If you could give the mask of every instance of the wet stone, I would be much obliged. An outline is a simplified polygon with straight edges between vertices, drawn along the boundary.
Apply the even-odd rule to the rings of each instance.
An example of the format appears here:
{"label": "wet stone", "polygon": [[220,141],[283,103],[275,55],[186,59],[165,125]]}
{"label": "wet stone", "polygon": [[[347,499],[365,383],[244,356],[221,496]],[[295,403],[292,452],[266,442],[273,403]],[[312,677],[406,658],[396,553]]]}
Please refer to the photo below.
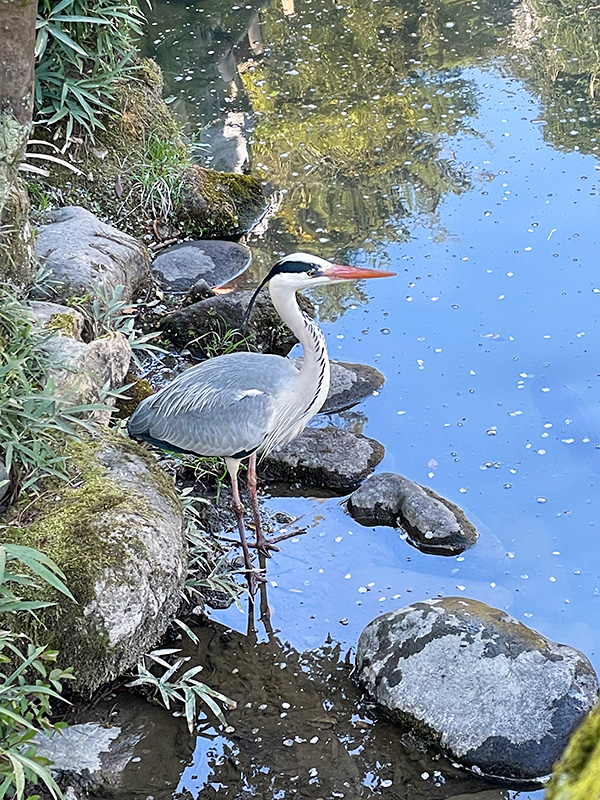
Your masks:
{"label": "wet stone", "polygon": [[[331,414],[338,413],[355,405],[380,388],[384,382],[384,376],[376,369],[367,365],[331,361],[330,365],[331,369],[331,380],[329,392],[325,402],[319,413]],[[303,357],[290,359],[299,370],[302,365]]]}
{"label": "wet stone", "polygon": [[451,597],[422,601],[373,619],[360,636],[356,658],[356,677],[384,713],[404,725],[409,725],[440,746],[441,750],[453,760],[477,772],[502,779],[531,780],[548,775],[571,735],[598,699],[598,679],[588,659],[576,649],[552,641],[502,611],[472,599]]}
{"label": "wet stone", "polygon": [[[130,798],[138,793],[129,791],[131,785],[143,784],[145,790],[141,797],[156,794],[168,787],[174,792],[178,783],[182,753],[186,752],[189,737],[184,720],[174,718],[168,711],[137,696],[121,693],[101,699],[92,706],[79,711],[62,734],[55,735],[50,739],[43,734],[39,735],[39,754],[53,761],[52,771],[57,777],[66,797],[103,798]],[[152,767],[150,775],[147,764],[140,763],[152,752]]]}
{"label": "wet stone", "polygon": [[150,283],[149,255],[146,247],[131,236],[101,221],[92,213],[81,207],[70,206],[51,212],[48,217],[50,223],[39,228],[36,243],[36,256],[44,266],[52,271],[51,291],[57,297],[67,299],[74,294],[83,295],[96,292],[100,287],[105,295],[111,296],[118,286],[123,286],[120,300],[129,301]]}
{"label": "wet stone", "polygon": [[395,473],[381,473],[371,477],[349,497],[347,508],[350,514],[363,525],[386,525],[403,528],[408,537],[408,541],[421,551],[441,555],[456,555],[475,544],[480,534],[458,506],[437,494],[432,490]]}
{"label": "wet stone", "polygon": [[268,480],[281,481],[287,483],[297,483],[305,487],[317,487],[341,494],[352,490],[368,475],[383,458],[385,448],[380,443],[363,435],[332,427],[307,429],[295,440],[269,454],[263,461],[263,470]]}
{"label": "wet stone", "polygon": [[562,756],[560,761],[556,764],[552,780],[547,789],[546,800],[587,800],[598,796],[598,787],[600,787],[600,705],[597,705],[570,739],[568,746]]}
{"label": "wet stone", "polygon": [[177,293],[186,292],[200,280],[205,280],[209,287],[215,287],[227,282],[247,268],[251,260],[251,251],[245,246],[234,242],[214,240],[199,240],[185,242],[168,248],[160,252],[155,259],[152,266],[153,273],[159,284],[165,291]]}

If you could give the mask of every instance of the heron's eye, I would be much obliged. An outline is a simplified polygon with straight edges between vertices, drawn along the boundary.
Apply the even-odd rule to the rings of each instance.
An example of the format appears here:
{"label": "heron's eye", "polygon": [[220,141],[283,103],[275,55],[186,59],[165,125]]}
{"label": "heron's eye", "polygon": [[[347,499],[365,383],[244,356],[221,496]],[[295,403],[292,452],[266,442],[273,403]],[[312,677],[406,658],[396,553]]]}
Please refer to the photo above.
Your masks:
{"label": "heron's eye", "polygon": [[318,274],[318,269],[313,267],[307,271],[307,275],[312,278],[312,277],[316,277]]}

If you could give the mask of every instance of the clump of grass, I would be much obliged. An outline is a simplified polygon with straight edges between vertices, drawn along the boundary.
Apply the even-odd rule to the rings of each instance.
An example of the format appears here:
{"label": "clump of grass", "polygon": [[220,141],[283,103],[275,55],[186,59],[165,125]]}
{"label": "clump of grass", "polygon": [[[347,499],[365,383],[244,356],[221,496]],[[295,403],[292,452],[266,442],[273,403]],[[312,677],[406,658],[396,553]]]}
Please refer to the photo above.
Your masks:
{"label": "clump of grass", "polygon": [[140,208],[153,219],[170,220],[178,203],[180,194],[183,168],[187,162],[187,148],[181,142],[166,140],[151,132],[146,141],[143,156],[133,180],[132,192],[138,192],[140,197]]}
{"label": "clump of grass", "polygon": [[242,332],[234,328],[228,328],[222,333],[212,330],[205,333],[193,339],[187,344],[187,348],[191,348],[196,347],[201,350],[207,359],[234,352],[248,349],[248,343],[251,338],[249,335],[245,336]]}
{"label": "clump of grass", "polygon": [[[38,755],[34,739],[41,731],[50,734],[65,727],[65,723],[53,722],[51,718],[51,700],[61,698],[63,683],[73,677],[70,669],[61,670],[53,666],[57,653],[44,646],[37,646],[24,635],[0,629],[0,797],[25,800],[27,783],[34,786],[43,784],[53,798],[57,800],[63,796],[48,768],[48,760]],[[41,583],[46,582],[73,600],[72,596],[65,584],[63,573],[48,557],[29,547],[12,544],[0,545],[0,623],[9,614],[26,613],[31,614],[50,603],[24,599],[19,592],[25,587],[29,592],[39,589]]]}
{"label": "clump of grass", "polygon": [[[197,679],[203,668],[201,664],[184,669],[190,657],[181,656],[179,648],[165,648],[148,653],[137,666],[137,674],[128,686],[142,688],[145,692],[149,692],[168,709],[172,708],[174,713],[185,715],[190,733],[194,731],[200,706],[205,706],[211,711],[222,725],[226,724],[223,708],[235,708],[235,702]],[[199,506],[205,501],[192,495],[189,488],[181,492],[185,531],[188,547],[188,572],[185,589],[191,602],[206,598],[212,594],[217,594],[241,607],[239,599],[245,589],[236,581],[237,575],[244,575],[244,570],[231,565],[231,551],[223,549],[218,542],[206,535],[201,521],[202,515]],[[182,620],[175,620],[175,624],[197,645],[198,639],[194,632]]]}
{"label": "clump of grass", "polygon": [[0,284],[0,456],[15,488],[14,494],[38,494],[41,479],[51,476],[66,479],[65,458],[61,446],[65,437],[78,437],[79,429],[88,425],[82,415],[91,411],[105,409],[101,404],[74,405],[67,399],[57,397],[52,381],[48,378],[49,370],[56,365],[44,346],[54,333],[42,330],[35,325],[18,289],[12,284]]}

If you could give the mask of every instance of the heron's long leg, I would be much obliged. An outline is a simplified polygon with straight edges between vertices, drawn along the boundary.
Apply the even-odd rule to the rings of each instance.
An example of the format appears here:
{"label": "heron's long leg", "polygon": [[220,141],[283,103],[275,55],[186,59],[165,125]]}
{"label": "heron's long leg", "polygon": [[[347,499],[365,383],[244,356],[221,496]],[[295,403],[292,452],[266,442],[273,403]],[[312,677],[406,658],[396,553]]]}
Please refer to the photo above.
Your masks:
{"label": "heron's long leg", "polygon": [[251,594],[256,591],[256,578],[246,538],[244,523],[244,507],[240,498],[238,482],[238,470],[241,463],[239,459],[225,458],[226,464],[231,479],[234,510],[236,515],[241,544],[243,552],[245,566],[248,574],[248,581]]}
{"label": "heron's long leg", "polygon": [[249,459],[247,475],[247,480],[255,526],[256,534],[256,547],[258,551],[269,557],[269,549],[278,551],[280,549],[265,537],[263,533],[260,519],[257,494],[257,477],[256,472],[257,456],[254,452]]}
{"label": "heron's long leg", "polygon": [[294,531],[271,538],[265,537],[261,525],[259,513],[257,493],[257,482],[256,469],[257,457],[255,452],[249,459],[247,477],[247,481],[251,502],[256,531],[256,542],[253,546],[262,554],[267,557],[271,557],[269,551],[279,551],[276,543],[292,537],[300,535],[307,531]]}

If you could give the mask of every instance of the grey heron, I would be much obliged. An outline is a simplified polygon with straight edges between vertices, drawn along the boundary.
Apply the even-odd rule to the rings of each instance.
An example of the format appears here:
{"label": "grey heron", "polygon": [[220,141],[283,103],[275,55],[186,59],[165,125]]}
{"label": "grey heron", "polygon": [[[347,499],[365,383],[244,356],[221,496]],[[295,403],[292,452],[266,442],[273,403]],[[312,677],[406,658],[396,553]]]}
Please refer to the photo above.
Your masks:
{"label": "grey heron", "polygon": [[263,455],[297,437],[322,406],[329,391],[330,368],[324,336],[318,325],[301,311],[296,298],[296,291],[334,282],[391,276],[396,273],[334,264],[322,258],[304,253],[294,253],[283,258],[275,264],[252,296],[246,314],[247,320],[259,291],[268,283],[272,301],[280,317],[289,327],[302,345],[304,358],[299,370],[288,359],[280,356],[246,352],[237,352],[212,358],[188,369],[156,393],[142,401],[129,420],[128,430],[131,437],[171,450],[202,456],[223,456],[232,482],[233,501],[246,568],[251,576],[253,569],[244,527],[244,508],[239,495],[238,472],[242,459],[249,458],[247,480],[256,531],[255,548],[266,554],[277,546],[264,536],[260,523],[256,490],[256,471],[257,455]]}

